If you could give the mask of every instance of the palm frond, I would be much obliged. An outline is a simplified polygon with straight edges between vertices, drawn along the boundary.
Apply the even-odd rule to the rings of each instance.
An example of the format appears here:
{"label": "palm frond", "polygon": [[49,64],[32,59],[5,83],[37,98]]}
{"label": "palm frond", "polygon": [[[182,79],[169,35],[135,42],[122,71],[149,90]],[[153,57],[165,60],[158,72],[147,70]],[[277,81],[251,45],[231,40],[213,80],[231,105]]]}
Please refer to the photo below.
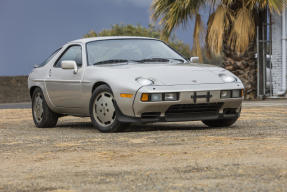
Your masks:
{"label": "palm frond", "polygon": [[206,42],[208,49],[216,55],[220,55],[222,50],[224,37],[225,32],[229,30],[231,26],[232,21],[232,15],[229,10],[226,6],[220,5],[216,10],[209,18],[208,22],[208,26],[206,38]]}
{"label": "palm frond", "polygon": [[259,9],[266,8],[270,8],[268,9],[272,12],[274,12],[274,11],[278,13],[282,12],[283,5],[284,6],[286,6],[286,0],[246,0],[246,7],[250,7],[252,9],[261,8]]}
{"label": "palm frond", "polygon": [[151,16],[154,21],[156,21],[160,18],[160,22],[159,22],[162,27],[164,35],[169,36],[175,27],[177,27],[181,25],[185,26],[189,20],[196,16],[200,7],[201,6],[205,4],[207,2],[204,0],[154,0],[151,7],[152,11],[152,16]]}
{"label": "palm frond", "polygon": [[201,35],[203,31],[204,30],[203,25],[201,18],[201,15],[199,14],[197,14],[195,20],[195,24],[193,36],[193,42],[192,51],[192,55],[197,56],[199,57],[201,62],[202,62],[202,56],[201,45],[200,41],[201,39]]}
{"label": "palm frond", "polygon": [[245,52],[248,48],[249,44],[253,39],[255,35],[255,23],[251,11],[244,7],[239,10],[238,11],[234,20],[231,32],[230,33],[228,43],[231,48],[232,49],[236,52],[240,54]]}

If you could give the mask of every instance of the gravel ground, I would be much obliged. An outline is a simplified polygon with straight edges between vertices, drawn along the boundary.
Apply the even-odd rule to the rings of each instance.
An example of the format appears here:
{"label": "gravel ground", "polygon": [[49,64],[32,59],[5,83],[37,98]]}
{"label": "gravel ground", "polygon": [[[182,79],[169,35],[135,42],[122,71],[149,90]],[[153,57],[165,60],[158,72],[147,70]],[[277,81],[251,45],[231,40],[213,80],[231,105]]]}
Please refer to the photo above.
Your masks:
{"label": "gravel ground", "polygon": [[235,125],[229,128],[208,128],[200,122],[168,123],[137,125],[130,126],[123,133],[103,134],[93,128],[88,118],[65,117],[60,119],[57,128],[39,129],[34,126],[31,115],[31,109],[0,109],[0,191],[51,191],[55,192],[94,191],[287,191],[287,100],[282,100],[265,102],[245,103],[241,117]]}

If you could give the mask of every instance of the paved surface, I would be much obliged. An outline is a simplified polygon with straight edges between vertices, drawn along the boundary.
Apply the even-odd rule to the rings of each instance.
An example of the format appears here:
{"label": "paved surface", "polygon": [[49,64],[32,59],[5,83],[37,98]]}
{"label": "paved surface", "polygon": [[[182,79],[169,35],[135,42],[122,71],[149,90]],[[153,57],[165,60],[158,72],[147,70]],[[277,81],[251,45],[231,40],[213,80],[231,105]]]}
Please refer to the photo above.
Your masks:
{"label": "paved surface", "polygon": [[27,103],[10,103],[0,104],[0,109],[24,109],[31,108],[31,104],[32,105],[30,102],[25,102]]}
{"label": "paved surface", "polygon": [[87,191],[287,191],[287,109],[285,101],[278,100],[270,102],[245,103],[241,117],[235,125],[229,128],[208,128],[200,122],[136,125],[129,126],[125,132],[112,134],[103,134],[94,129],[87,118],[66,117],[61,119],[56,128],[40,129],[34,127],[31,116],[31,109],[0,109],[0,191],[51,191],[56,192]]}

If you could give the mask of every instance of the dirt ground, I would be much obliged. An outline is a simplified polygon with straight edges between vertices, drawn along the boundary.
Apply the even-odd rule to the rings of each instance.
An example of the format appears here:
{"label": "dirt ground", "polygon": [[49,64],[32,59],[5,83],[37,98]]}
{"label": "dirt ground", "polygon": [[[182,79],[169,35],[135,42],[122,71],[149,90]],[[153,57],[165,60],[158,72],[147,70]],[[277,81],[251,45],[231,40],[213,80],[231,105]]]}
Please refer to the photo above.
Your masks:
{"label": "dirt ground", "polygon": [[258,103],[248,103],[244,105],[241,117],[235,125],[229,128],[208,128],[200,122],[170,123],[139,125],[132,125],[123,133],[106,134],[100,133],[92,127],[88,118],[67,117],[60,119],[57,128],[39,129],[33,125],[30,109],[0,109],[0,191],[51,191],[55,192],[94,191],[287,191],[287,101],[284,102]]}

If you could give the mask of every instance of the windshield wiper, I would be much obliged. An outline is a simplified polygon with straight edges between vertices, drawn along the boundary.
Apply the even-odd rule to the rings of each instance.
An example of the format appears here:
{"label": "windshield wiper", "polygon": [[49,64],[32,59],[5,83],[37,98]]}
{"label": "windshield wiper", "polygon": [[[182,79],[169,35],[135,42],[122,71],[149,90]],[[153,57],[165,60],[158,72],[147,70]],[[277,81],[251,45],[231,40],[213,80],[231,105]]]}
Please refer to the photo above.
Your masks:
{"label": "windshield wiper", "polygon": [[184,63],[184,60],[183,59],[169,58],[146,58],[148,59],[136,60],[139,62],[143,62],[141,63],[148,62],[169,62],[170,60],[174,60],[179,61],[183,63]]}
{"label": "windshield wiper", "polygon": [[148,59],[136,60],[139,62],[143,62],[141,63],[148,62],[169,62],[169,59],[161,58],[146,58]]}
{"label": "windshield wiper", "polygon": [[172,58],[168,58],[171,60],[175,60],[180,62],[182,63],[186,62],[182,59]]}
{"label": "windshield wiper", "polygon": [[122,59],[112,59],[108,60],[105,60],[94,63],[93,65],[104,64],[120,63],[124,63],[128,62],[128,60]]}
{"label": "windshield wiper", "polygon": [[169,62],[170,60],[174,60],[184,63],[184,60],[183,59],[169,58],[146,58],[148,59],[136,60],[119,59],[113,59],[100,61],[93,64],[94,65],[106,64],[121,63],[135,62],[139,63],[152,62]]}

